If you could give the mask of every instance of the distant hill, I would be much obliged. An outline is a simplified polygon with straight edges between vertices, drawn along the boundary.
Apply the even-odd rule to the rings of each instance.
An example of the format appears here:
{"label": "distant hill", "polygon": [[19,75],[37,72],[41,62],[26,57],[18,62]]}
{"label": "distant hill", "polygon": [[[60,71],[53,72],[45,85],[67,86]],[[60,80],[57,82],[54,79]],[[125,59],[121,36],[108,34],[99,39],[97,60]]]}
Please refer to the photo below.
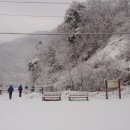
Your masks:
{"label": "distant hill", "polygon": [[[2,78],[3,82],[4,83],[9,84],[7,83],[15,84],[26,83],[28,79],[28,67],[27,65],[31,59],[32,60],[35,56],[36,48],[36,46],[39,42],[40,41],[45,37],[43,36],[24,36],[26,37],[18,38],[18,39],[14,41],[1,44],[0,45],[0,74]],[[46,33],[44,32],[40,32],[41,33]],[[40,33],[38,32],[36,32],[36,33]]]}

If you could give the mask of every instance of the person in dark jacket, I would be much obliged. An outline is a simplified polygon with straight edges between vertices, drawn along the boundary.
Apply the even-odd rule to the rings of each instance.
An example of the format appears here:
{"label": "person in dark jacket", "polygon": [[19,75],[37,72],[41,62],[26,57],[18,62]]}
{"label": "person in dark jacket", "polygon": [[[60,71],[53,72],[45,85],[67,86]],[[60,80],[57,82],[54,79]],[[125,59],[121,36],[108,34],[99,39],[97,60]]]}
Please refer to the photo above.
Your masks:
{"label": "person in dark jacket", "polygon": [[25,89],[28,89],[28,86],[25,86]]}
{"label": "person in dark jacket", "polygon": [[32,85],[31,92],[34,92],[35,91],[35,87],[33,86]]}
{"label": "person in dark jacket", "polygon": [[10,85],[8,89],[9,97],[10,101],[12,98],[12,94],[14,90],[12,85]]}
{"label": "person in dark jacket", "polygon": [[19,98],[20,96],[21,98],[22,94],[23,89],[21,84],[18,88],[19,94]]}

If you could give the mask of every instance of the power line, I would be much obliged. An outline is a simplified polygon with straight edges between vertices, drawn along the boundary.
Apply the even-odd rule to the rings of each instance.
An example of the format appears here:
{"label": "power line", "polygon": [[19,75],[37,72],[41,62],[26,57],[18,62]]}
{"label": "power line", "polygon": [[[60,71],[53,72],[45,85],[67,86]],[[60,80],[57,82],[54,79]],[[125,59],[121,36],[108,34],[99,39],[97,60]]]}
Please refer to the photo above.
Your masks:
{"label": "power line", "polygon": [[44,1],[46,2],[40,1],[0,1],[0,3],[10,3],[23,4],[68,4],[66,5],[70,4],[72,3],[66,2],[48,2]]}
{"label": "power line", "polygon": [[65,16],[51,16],[37,15],[29,15],[19,14],[21,15],[13,14],[0,14],[0,16],[11,16],[16,17],[14,16],[19,17],[35,17],[48,18],[54,18],[52,17],[61,18]]}
{"label": "power line", "polygon": [[119,32],[115,33],[19,33],[5,32],[0,32],[0,35],[107,35],[114,34],[118,34],[122,35],[120,34],[129,35],[130,33],[130,32],[124,32],[120,33],[122,32],[117,33]]}
{"label": "power line", "polygon": [[[64,15],[65,16],[61,15],[63,16],[58,15],[60,16],[56,15],[58,16],[49,15],[51,16],[47,15],[33,15],[19,14],[8,14],[0,13],[0,16],[4,16],[15,17],[31,17],[44,18],[64,18],[66,16]],[[129,20],[128,22],[130,22]],[[90,17],[90,16],[89,15],[89,17]]]}
{"label": "power line", "polygon": [[[0,1],[0,3],[9,3],[22,4],[58,4],[63,5],[61,4],[66,5],[64,4],[68,5],[73,3],[71,2],[51,2],[43,1],[45,2],[41,1]],[[96,1],[92,2],[84,2],[87,3],[93,3],[91,4],[100,3],[119,3],[119,1]],[[123,1],[126,2],[130,2],[129,0],[125,0],[127,1]]]}

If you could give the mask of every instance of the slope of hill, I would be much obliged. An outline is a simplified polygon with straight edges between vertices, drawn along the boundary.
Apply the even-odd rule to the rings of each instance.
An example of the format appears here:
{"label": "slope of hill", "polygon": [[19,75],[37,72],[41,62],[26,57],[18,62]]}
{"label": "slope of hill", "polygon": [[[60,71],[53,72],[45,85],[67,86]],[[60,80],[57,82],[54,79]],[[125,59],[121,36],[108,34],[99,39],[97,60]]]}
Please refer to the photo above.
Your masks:
{"label": "slope of hill", "polygon": [[[126,7],[126,1],[120,1],[113,5],[109,3],[105,4],[101,3],[102,2],[96,3],[98,2],[91,1],[89,5],[84,3],[77,2],[73,2],[69,9],[66,12],[65,18],[63,23],[54,30],[54,32],[59,33],[71,33],[71,35],[55,36],[49,36],[46,47],[41,47],[39,54],[40,64],[32,69],[36,73],[32,73],[36,83],[44,81],[44,84],[48,79],[52,80],[51,85],[53,84],[56,89],[61,89],[82,90],[90,90],[88,91],[102,90],[104,83],[104,79],[114,79],[121,78],[123,84],[127,84],[130,79],[130,66],[129,68],[130,54],[129,36],[130,28],[130,18],[129,13],[130,7],[128,3]],[[125,32],[127,34],[121,34]]]}
{"label": "slope of hill", "polygon": [[130,48],[129,39],[127,36],[120,36],[116,35],[118,36],[112,36],[107,43],[107,44],[104,48],[100,49],[94,54],[85,62],[81,63],[75,67],[71,69],[71,74],[70,76],[69,71],[66,71],[62,72],[54,86],[59,89],[66,89],[67,87],[72,85],[71,79],[72,77],[73,84],[77,90],[80,89],[81,85],[84,89],[84,90],[88,90],[92,91],[105,89],[104,88],[104,80],[107,79],[121,79],[122,81],[122,85],[126,85],[130,83],[130,62],[129,55],[130,53],[129,46]]}

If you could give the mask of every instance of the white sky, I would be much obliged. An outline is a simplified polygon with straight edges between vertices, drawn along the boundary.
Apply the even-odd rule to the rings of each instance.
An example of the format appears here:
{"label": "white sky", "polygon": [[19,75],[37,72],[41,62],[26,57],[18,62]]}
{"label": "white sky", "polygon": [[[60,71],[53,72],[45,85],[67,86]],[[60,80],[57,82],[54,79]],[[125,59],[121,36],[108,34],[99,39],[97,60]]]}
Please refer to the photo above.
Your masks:
{"label": "white sky", "polygon": [[[40,18],[28,17],[4,16],[0,16],[0,32],[22,32],[31,33],[37,31],[44,31],[49,30],[47,31],[54,29],[58,24],[62,23],[63,19],[64,18]],[[53,16],[64,16],[66,9],[69,8],[69,5],[64,5],[58,4],[60,5],[54,4],[56,5],[48,4],[23,4],[5,3],[0,3],[0,14],[9,14],[16,15],[20,14],[29,15],[43,15],[48,16],[46,15]],[[12,40],[16,38],[16,36],[4,35],[0,35],[0,43],[4,41],[8,41]],[[72,2],[73,0],[39,0],[38,1],[49,2]],[[25,0],[14,0],[17,1],[27,1]],[[84,0],[74,0],[76,1],[86,1]],[[37,1],[37,0],[26,0],[29,1]]]}

